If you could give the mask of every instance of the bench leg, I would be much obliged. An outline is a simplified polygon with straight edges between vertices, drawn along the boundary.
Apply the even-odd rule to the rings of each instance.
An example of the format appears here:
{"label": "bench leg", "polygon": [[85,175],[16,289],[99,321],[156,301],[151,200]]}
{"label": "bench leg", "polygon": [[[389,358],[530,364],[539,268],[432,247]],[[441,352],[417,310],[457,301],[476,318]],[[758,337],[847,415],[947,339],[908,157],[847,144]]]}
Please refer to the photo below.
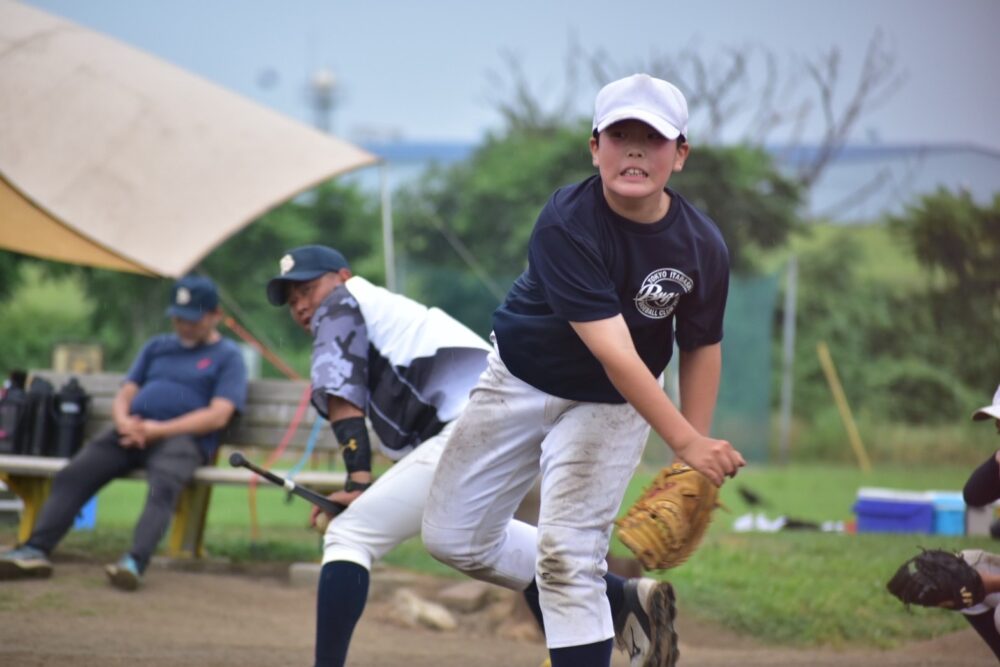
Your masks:
{"label": "bench leg", "polygon": [[18,534],[18,543],[24,543],[29,539],[43,505],[51,492],[52,479],[43,477],[23,476],[11,474],[0,474],[8,488],[21,498],[24,506],[19,525]]}
{"label": "bench leg", "polygon": [[183,490],[174,516],[168,544],[168,556],[172,558],[199,558],[203,556],[203,537],[212,486],[207,484],[190,485]]}

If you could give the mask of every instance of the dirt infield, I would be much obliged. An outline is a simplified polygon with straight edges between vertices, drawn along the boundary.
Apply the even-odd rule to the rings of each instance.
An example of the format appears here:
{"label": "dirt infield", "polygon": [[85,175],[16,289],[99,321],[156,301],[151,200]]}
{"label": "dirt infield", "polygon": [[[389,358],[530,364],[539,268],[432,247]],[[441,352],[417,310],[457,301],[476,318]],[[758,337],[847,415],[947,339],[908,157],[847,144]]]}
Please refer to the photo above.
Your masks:
{"label": "dirt infield", "polygon": [[[24,667],[71,664],[81,667],[100,667],[141,664],[152,667],[211,666],[268,667],[311,664],[315,594],[311,586],[290,586],[284,567],[237,572],[227,567],[195,572],[153,567],[140,593],[128,594],[109,588],[98,563],[58,559],[53,579],[0,582],[0,665]],[[374,575],[370,604],[357,630],[349,661],[354,667],[468,667],[537,667],[547,653],[540,642],[497,635],[498,620],[476,615],[459,615],[459,629],[447,632],[408,627],[393,619],[391,600],[393,590],[404,585],[432,599],[435,590],[455,582],[382,569]],[[960,667],[997,664],[971,629],[894,651],[802,651],[769,647],[685,620],[681,606],[681,665],[728,666],[802,665],[840,667],[915,665]],[[623,657],[616,654],[615,667],[627,665]]]}

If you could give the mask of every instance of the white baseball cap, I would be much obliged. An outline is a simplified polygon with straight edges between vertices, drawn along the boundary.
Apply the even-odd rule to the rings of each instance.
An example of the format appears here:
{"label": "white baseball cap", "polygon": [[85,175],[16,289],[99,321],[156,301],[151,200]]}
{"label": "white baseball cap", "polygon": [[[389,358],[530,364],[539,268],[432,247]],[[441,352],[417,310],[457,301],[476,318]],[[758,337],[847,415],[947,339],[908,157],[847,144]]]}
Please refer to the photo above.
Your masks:
{"label": "white baseball cap", "polygon": [[974,412],[972,416],[972,420],[1000,419],[1000,387],[999,385],[996,392],[994,395],[992,405],[985,406]]}
{"label": "white baseball cap", "polygon": [[686,99],[678,88],[666,81],[644,74],[635,74],[628,77],[614,81],[604,86],[596,96],[593,129],[599,133],[612,124],[623,120],[634,119],[647,123],[665,137],[672,140],[683,134],[687,136],[688,108]]}

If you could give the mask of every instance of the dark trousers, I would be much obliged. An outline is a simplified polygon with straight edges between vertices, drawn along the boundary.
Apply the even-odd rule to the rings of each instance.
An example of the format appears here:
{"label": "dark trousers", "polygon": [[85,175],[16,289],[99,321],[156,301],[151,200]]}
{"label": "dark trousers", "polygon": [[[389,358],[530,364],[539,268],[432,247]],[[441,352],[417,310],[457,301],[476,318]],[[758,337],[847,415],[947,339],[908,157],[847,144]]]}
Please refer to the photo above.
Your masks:
{"label": "dark trousers", "polygon": [[202,463],[200,448],[191,436],[176,436],[155,442],[143,449],[125,448],[119,445],[117,433],[111,430],[88,442],[66,467],[55,476],[50,495],[42,509],[37,524],[27,544],[49,554],[69,530],[82,506],[105,484],[136,469],[145,468],[148,482],[148,492],[144,508],[135,528],[131,553],[141,569],[145,568],[169,524],[181,491]]}

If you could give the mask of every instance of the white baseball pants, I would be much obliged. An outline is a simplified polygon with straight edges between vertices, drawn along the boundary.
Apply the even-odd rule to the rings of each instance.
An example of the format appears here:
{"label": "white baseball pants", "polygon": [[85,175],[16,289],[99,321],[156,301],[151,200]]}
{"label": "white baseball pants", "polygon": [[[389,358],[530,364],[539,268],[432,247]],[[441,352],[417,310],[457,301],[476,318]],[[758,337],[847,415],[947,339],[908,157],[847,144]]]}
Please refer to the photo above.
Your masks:
{"label": "white baseball pants", "polygon": [[[550,649],[587,644],[610,639],[615,634],[603,579],[612,525],[630,479],[640,459],[650,427],[629,404],[584,403],[555,398],[512,376],[494,350],[467,407],[456,423],[434,478],[423,519],[423,541],[433,556],[477,578],[522,591],[535,579],[544,618],[547,644]],[[541,473],[539,529],[513,519],[514,512]]]}
{"label": "white baseball pants", "polygon": [[435,436],[425,441],[395,464],[330,523],[325,533],[323,564],[335,561],[350,561],[370,570],[373,563],[404,541],[419,534],[424,507],[436,467],[455,422],[450,422]]}

